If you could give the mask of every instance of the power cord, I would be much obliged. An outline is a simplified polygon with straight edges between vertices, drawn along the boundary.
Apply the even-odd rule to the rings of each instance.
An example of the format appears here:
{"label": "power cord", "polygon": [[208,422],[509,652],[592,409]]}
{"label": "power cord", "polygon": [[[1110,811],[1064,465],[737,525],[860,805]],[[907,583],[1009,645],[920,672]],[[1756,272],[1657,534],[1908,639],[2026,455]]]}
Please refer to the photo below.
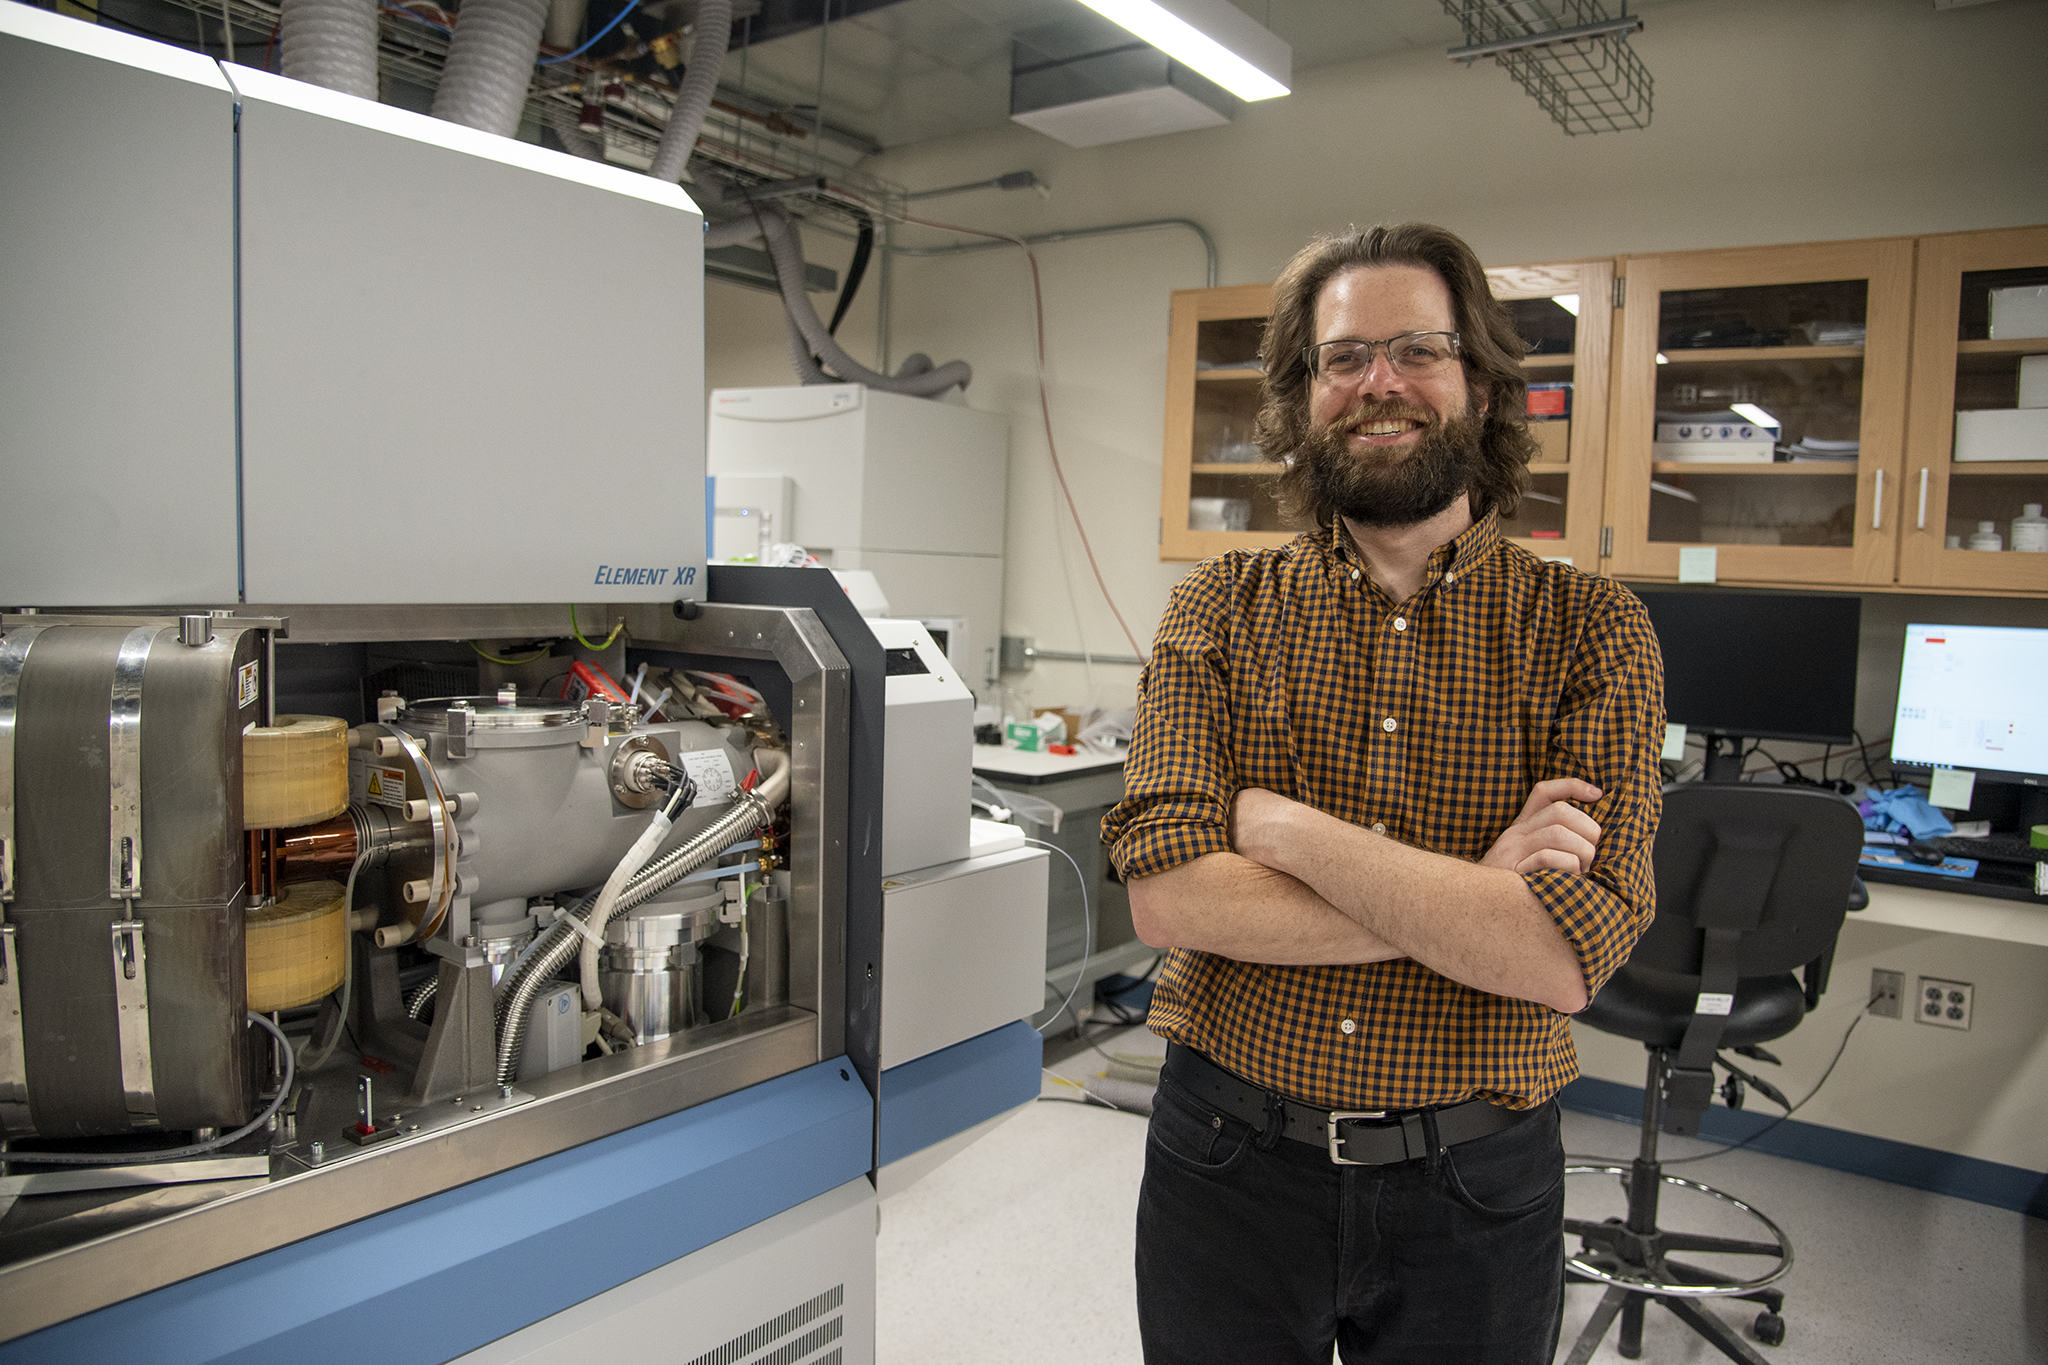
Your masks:
{"label": "power cord", "polygon": [[[1826,1069],[1810,1091],[1783,1114],[1740,1141],[1688,1157],[1660,1161],[1659,1166],[1674,1166],[1714,1158],[1746,1148],[1793,1116],[1817,1095],[1834,1071],[1857,1027],[1868,1014],[1869,1006],[1881,999],[1882,994],[1873,994],[1862,1012],[1851,1022]],[[1622,1165],[1619,1158],[1574,1156],[1568,1159]]]}
{"label": "power cord", "polygon": [[1084,912],[1084,954],[1074,985],[1055,1013],[1037,1030],[1043,1035],[1045,1030],[1065,1014],[1086,978],[1087,968],[1092,958],[1095,941],[1095,930],[1086,877],[1082,873],[1076,861],[1064,850],[1044,841],[1026,838],[1025,844],[1055,852],[1067,860],[1074,871],[1080,888]]}

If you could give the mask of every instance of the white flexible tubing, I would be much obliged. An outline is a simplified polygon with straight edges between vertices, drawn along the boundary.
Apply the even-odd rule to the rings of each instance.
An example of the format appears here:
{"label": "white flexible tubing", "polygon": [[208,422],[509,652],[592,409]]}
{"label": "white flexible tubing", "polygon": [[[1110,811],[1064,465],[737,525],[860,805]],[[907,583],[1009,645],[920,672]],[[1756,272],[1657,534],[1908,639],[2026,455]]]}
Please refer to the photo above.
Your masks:
{"label": "white flexible tubing", "polygon": [[672,184],[680,180],[708,113],[729,43],[732,16],[732,0],[700,0],[694,17],[692,43],[678,95],[647,174]]}
{"label": "white flexible tubing", "polygon": [[657,811],[650,824],[621,860],[605,884],[582,929],[584,937],[579,954],[580,979],[586,1008],[595,1012],[603,1007],[599,976],[599,952],[603,930],[623,887],[646,864],[672,827],[672,821],[664,811]]}
{"label": "white flexible tubing", "polygon": [[465,0],[454,26],[441,79],[430,111],[436,117],[507,137],[516,133],[522,117],[548,7],[548,0]]}
{"label": "white flexible tubing", "polygon": [[284,76],[370,100],[378,98],[378,31],[377,0],[283,0],[278,24]]}
{"label": "white flexible tubing", "polygon": [[[805,291],[804,266],[794,224],[782,210],[770,204],[755,207],[791,325],[810,349],[844,383],[858,383],[878,390],[920,397],[933,397],[956,385],[964,389],[972,378],[971,368],[965,361],[953,361],[908,377],[883,375],[860,365],[840,347],[817,314]],[[808,367],[799,364],[800,375]]]}

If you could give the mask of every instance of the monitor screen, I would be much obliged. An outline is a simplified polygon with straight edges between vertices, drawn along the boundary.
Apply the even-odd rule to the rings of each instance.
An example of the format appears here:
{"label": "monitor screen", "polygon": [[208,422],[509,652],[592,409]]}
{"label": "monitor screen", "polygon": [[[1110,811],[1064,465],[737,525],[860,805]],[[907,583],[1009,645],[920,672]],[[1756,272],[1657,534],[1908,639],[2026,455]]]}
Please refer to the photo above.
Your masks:
{"label": "monitor screen", "polygon": [[1806,596],[1702,590],[1635,590],[1648,609],[1662,647],[1667,720],[1699,735],[1837,743],[1853,743],[1861,600],[1852,596]]}
{"label": "monitor screen", "polygon": [[2019,779],[2048,777],[2048,629],[1912,624],[1907,625],[1891,754],[1895,766],[1963,768],[1996,778]]}

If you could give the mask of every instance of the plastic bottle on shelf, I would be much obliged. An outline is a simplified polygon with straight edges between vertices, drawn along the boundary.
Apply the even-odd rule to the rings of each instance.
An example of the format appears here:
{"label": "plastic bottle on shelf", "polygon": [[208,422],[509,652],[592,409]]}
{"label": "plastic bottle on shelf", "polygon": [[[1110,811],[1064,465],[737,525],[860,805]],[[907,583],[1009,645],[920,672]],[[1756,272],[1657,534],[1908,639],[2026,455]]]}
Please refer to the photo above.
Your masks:
{"label": "plastic bottle on shelf", "polygon": [[1986,521],[1977,523],[1977,530],[1968,537],[1967,548],[1972,551],[1999,551],[2003,549],[2003,538],[1997,533],[1995,521]]}
{"label": "plastic bottle on shelf", "polygon": [[2030,503],[2024,505],[2022,516],[2013,519],[2010,525],[2011,535],[2011,549],[2015,551],[2048,553],[2048,517],[2042,516],[2042,504]]}

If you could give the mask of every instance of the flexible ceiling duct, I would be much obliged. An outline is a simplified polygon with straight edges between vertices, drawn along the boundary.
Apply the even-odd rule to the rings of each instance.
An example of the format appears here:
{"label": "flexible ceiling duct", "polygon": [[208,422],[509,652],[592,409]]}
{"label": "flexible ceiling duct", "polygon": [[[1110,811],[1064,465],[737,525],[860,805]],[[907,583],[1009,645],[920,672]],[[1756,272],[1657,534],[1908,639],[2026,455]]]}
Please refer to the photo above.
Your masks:
{"label": "flexible ceiling duct", "polygon": [[370,100],[378,98],[378,33],[377,0],[282,0],[279,37],[282,49],[282,71],[285,76]]}

